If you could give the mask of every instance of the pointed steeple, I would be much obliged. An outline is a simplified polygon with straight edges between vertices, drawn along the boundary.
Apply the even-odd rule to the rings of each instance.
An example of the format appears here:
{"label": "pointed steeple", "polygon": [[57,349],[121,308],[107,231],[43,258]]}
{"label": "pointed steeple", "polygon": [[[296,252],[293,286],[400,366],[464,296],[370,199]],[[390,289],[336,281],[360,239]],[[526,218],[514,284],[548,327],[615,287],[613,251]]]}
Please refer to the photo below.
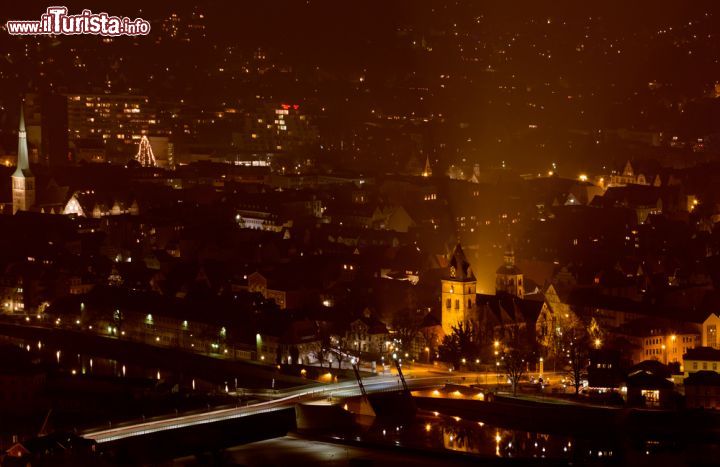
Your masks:
{"label": "pointed steeple", "polygon": [[432,176],[432,169],[430,164],[429,155],[426,158],[425,167],[422,173],[423,178],[424,177],[428,177]]}
{"label": "pointed steeple", "polygon": [[459,242],[455,248],[449,261],[450,273],[450,277],[452,280],[465,281],[476,281],[475,277],[471,267]]}
{"label": "pointed steeple", "polygon": [[17,168],[12,177],[31,177],[32,175],[29,164],[29,159],[27,141],[27,136],[24,115],[24,100],[22,100],[20,108],[20,118],[18,140]]}

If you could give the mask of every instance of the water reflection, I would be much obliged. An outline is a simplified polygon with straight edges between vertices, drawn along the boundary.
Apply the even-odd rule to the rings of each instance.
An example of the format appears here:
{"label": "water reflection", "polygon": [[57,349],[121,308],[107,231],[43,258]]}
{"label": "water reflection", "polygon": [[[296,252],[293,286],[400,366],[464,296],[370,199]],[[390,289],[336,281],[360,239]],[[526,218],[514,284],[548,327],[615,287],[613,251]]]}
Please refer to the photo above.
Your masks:
{"label": "water reflection", "polygon": [[477,454],[482,456],[511,457],[535,457],[570,458],[572,442],[568,437],[552,436],[548,434],[526,432],[487,425],[482,422],[474,422],[461,420],[451,417],[437,417],[435,423],[431,421],[426,422],[437,429],[438,435],[442,440],[442,447],[449,450]]}
{"label": "water reflection", "polygon": [[492,425],[478,420],[466,420],[456,416],[449,416],[436,412],[420,412],[414,421],[401,425],[389,425],[385,423],[377,423],[371,427],[369,431],[361,434],[363,441],[377,442],[386,444],[416,448],[451,451],[483,457],[518,458],[532,458],[567,461],[576,461],[580,459],[592,459],[596,461],[612,460],[619,455],[619,448],[610,440],[578,440],[571,436],[526,431]]}
{"label": "water reflection", "polygon": [[[41,364],[52,373],[63,375],[77,376],[81,375],[108,378],[115,378],[119,380],[151,380],[172,382],[196,390],[195,378],[189,378],[170,370],[155,366],[134,364],[91,354],[71,352],[64,349],[50,346],[41,341],[30,342],[7,338],[2,338],[0,343],[17,345],[30,354],[35,362]],[[202,380],[204,390],[216,387],[212,383]]]}

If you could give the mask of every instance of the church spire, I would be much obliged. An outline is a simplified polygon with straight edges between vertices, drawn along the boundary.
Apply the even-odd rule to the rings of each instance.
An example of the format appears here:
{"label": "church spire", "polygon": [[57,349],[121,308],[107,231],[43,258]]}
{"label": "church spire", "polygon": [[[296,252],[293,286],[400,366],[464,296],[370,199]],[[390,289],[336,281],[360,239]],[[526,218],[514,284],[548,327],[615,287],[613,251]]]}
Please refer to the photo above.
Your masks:
{"label": "church spire", "polygon": [[31,209],[35,204],[35,179],[30,169],[28,153],[27,136],[24,115],[24,102],[22,102],[20,109],[20,118],[18,140],[17,168],[11,177],[13,204],[13,215],[18,211],[26,211]]}
{"label": "church spire", "polygon": [[466,257],[464,252],[459,242],[458,242],[449,260],[450,274],[451,280],[468,281],[474,281],[476,280],[470,264]]}
{"label": "church spire", "polygon": [[13,177],[31,177],[32,175],[30,170],[27,140],[27,136],[24,115],[24,100],[22,100],[20,108],[20,118],[18,138],[18,144],[17,167],[16,171],[13,173]]}
{"label": "church spire", "polygon": [[423,178],[424,177],[428,177],[432,176],[432,169],[430,163],[429,155],[426,156],[425,167],[422,173]]}

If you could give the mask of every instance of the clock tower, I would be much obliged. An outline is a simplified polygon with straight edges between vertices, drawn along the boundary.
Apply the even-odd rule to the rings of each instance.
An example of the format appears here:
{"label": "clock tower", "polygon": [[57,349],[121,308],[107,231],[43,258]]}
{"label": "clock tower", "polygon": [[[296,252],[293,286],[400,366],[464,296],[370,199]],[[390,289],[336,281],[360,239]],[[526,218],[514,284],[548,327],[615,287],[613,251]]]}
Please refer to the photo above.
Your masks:
{"label": "clock tower", "polygon": [[448,273],[442,280],[442,323],[443,332],[447,335],[452,334],[452,328],[460,323],[476,319],[476,290],[477,282],[470,265],[466,258],[461,246],[457,244],[450,259]]}

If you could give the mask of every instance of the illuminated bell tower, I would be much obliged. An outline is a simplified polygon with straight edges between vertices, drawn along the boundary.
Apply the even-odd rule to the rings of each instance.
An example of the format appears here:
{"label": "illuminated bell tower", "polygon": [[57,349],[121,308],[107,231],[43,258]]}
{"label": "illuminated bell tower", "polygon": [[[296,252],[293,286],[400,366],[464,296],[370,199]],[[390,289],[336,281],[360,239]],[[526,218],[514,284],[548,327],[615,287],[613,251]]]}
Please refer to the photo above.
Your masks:
{"label": "illuminated bell tower", "polygon": [[522,299],[524,296],[524,287],[523,274],[519,268],[515,265],[515,258],[514,251],[509,246],[504,255],[504,263],[496,272],[496,292],[504,292]]}
{"label": "illuminated bell tower", "polygon": [[25,125],[23,105],[21,102],[18,144],[17,169],[11,176],[12,184],[13,208],[13,214],[20,210],[25,211],[29,210],[35,203],[35,179],[30,169],[29,164],[26,129]]}
{"label": "illuminated bell tower", "polygon": [[452,334],[452,327],[464,322],[476,319],[476,290],[477,282],[470,265],[466,258],[461,246],[458,243],[450,259],[449,274],[441,280],[442,286],[442,323],[443,332],[447,335]]}

